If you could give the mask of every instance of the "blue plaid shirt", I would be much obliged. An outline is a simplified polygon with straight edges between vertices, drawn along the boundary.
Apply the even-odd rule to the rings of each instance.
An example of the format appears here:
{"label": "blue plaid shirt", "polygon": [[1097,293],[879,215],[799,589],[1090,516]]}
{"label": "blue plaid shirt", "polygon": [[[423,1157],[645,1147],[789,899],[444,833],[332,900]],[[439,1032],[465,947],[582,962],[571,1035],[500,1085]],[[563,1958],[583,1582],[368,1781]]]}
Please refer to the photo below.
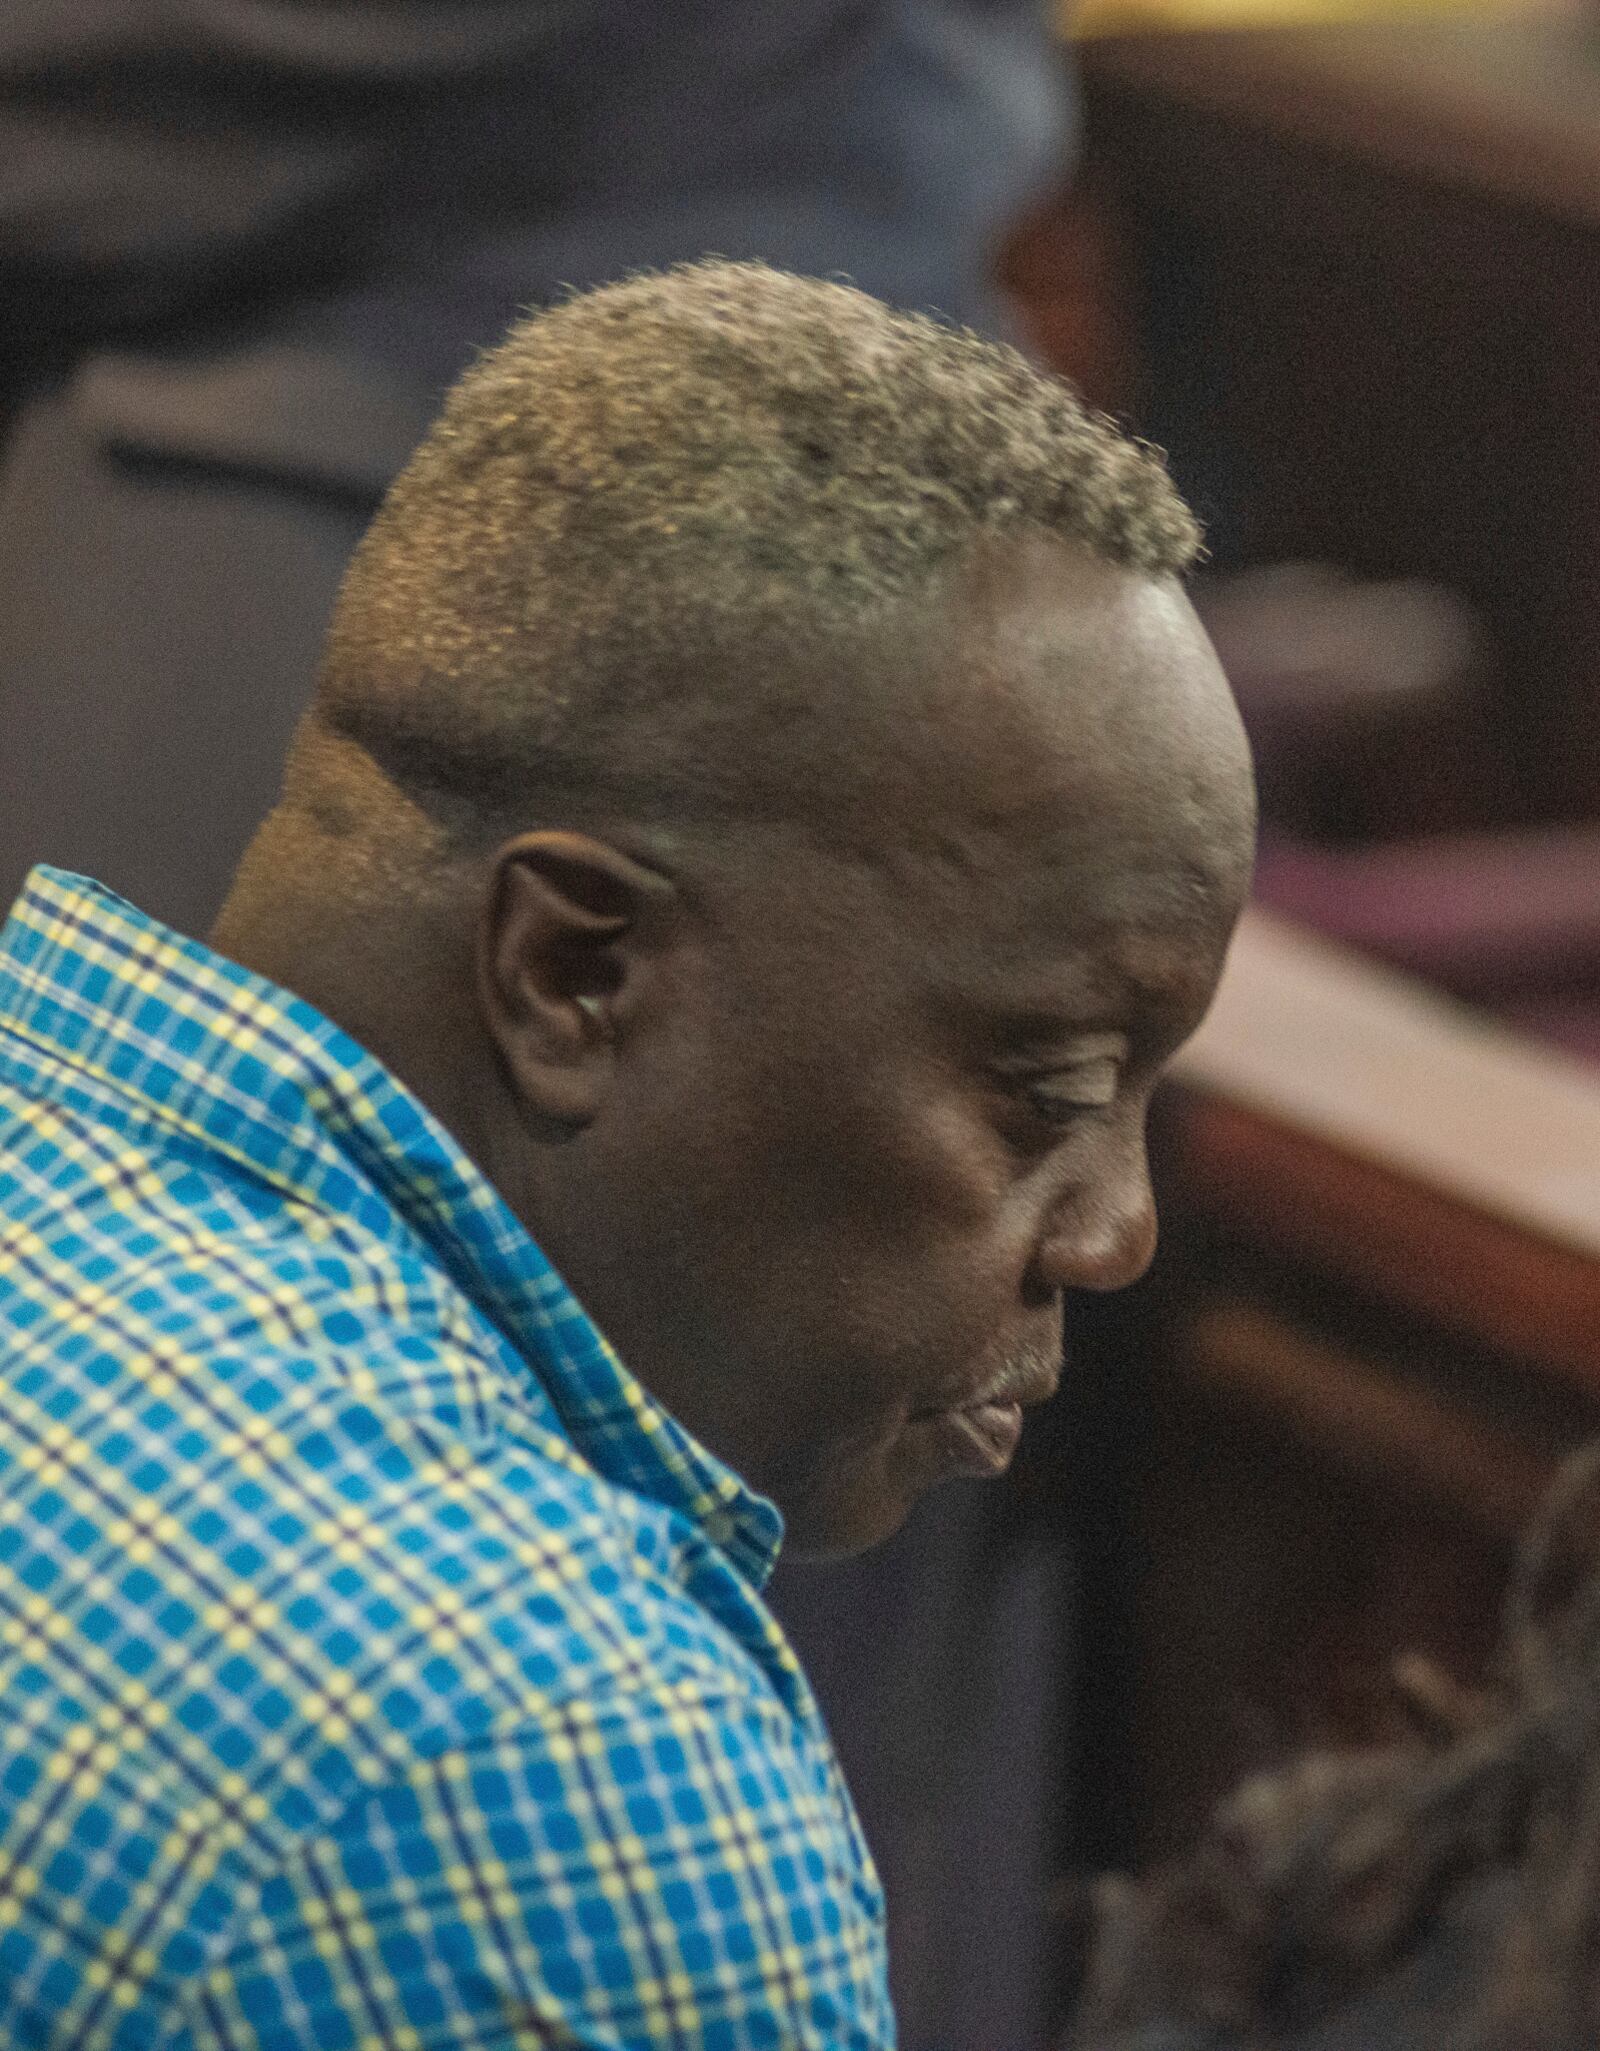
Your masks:
{"label": "blue plaid shirt", "polygon": [[758,1594],[781,1535],[776,1513],[702,1449],[630,1377],[507,1209],[437,1123],[372,1058],[305,1003],[149,920],[94,883],[40,869],[0,935],[0,2042],[68,2051],[487,2051],[490,2046],[883,2046],[892,2042],[880,1891],[807,1683]]}

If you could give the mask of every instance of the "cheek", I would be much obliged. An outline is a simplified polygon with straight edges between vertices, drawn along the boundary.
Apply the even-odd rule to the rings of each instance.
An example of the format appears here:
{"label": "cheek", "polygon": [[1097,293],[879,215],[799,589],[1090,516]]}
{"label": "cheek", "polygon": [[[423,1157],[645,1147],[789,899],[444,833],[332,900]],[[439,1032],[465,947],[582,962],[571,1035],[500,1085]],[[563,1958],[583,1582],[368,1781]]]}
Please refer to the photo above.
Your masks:
{"label": "cheek", "polygon": [[787,1159],[771,1163],[823,1233],[833,1232],[851,1253],[885,1264],[936,1266],[998,1230],[1011,1192],[1010,1165],[999,1139],[959,1105],[902,1083],[891,1091],[837,1085],[834,1096],[788,1134]]}
{"label": "cheek", "polygon": [[768,1211],[756,1228],[775,1254],[785,1280],[800,1284],[792,1300],[803,1323],[832,1327],[815,1341],[860,1366],[876,1362],[886,1383],[920,1383],[929,1364],[964,1360],[986,1349],[1017,1309],[1030,1246],[1024,1208],[1003,1143],[959,1108],[921,1105],[915,1116],[879,1117],[869,1103],[860,1105],[859,1124],[817,1133],[798,1149],[785,1174],[786,1197],[779,1215]]}
{"label": "cheek", "polygon": [[901,1237],[907,1250],[979,1239],[997,1227],[1013,1195],[1015,1175],[1010,1153],[984,1111],[938,1076],[895,1075],[874,1088],[840,1080],[833,1099],[801,1142],[814,1180],[838,1211],[869,1213],[876,1228]]}
{"label": "cheek", "polygon": [[883,1032],[817,1059],[767,1044],[761,1058],[724,1042],[719,1059],[698,1067],[690,1087],[642,1092],[629,1123],[634,1139],[647,1132],[653,1233],[682,1259],[677,1290],[698,1274],[706,1308],[737,1326],[741,1346],[769,1349],[786,1333],[797,1357],[840,1363],[830,1377],[891,1382],[929,1359],[970,1356],[1009,1313],[1027,1257],[1027,1231],[1013,1160],[984,1097],[938,1066],[895,1051],[896,1036]]}

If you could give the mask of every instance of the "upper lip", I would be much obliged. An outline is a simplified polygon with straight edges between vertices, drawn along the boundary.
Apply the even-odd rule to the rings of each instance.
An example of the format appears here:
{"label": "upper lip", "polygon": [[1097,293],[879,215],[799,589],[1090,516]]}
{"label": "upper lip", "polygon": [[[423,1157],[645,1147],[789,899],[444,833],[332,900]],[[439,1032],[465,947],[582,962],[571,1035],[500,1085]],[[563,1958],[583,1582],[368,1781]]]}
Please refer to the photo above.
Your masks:
{"label": "upper lip", "polygon": [[1060,1366],[1058,1361],[1045,1370],[1033,1365],[1012,1371],[1000,1377],[986,1389],[972,1396],[932,1404],[916,1414],[928,1416],[996,1407],[1031,1407],[1047,1400],[1055,1394],[1060,1378]]}
{"label": "upper lip", "polygon": [[1011,1406],[1027,1408],[1042,1403],[1054,1395],[1059,1381],[1059,1371],[1052,1371],[1047,1377],[1034,1374],[1005,1381],[960,1408],[973,1408]]}

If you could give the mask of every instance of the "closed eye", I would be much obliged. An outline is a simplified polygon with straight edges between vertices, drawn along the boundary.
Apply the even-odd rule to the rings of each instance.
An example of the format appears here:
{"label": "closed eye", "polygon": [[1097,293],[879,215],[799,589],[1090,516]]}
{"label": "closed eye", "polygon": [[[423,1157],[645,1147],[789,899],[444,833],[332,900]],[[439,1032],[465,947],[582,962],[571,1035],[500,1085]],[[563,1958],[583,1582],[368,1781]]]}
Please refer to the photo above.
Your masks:
{"label": "closed eye", "polygon": [[1107,1108],[1114,1102],[1120,1088],[1122,1063],[1113,1057],[1098,1057],[1053,1070],[1020,1078],[1022,1093],[1030,1108],[1047,1122],[1065,1125],[1083,1111]]}

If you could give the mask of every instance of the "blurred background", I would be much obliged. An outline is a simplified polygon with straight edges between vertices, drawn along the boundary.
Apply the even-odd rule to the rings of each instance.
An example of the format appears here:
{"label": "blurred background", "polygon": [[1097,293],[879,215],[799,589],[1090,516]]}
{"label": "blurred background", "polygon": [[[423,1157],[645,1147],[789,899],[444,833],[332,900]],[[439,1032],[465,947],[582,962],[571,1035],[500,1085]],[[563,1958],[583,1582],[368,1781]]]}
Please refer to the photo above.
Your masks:
{"label": "blurred background", "polygon": [[1152,1276],[1124,1299],[1074,1307],[1069,1385],[1003,1488],[955,1489],[874,1559],[780,1578],[776,1599],[816,1675],[886,1877],[903,2036],[911,2051],[1043,2044],[1072,1977],[1080,1873],[1180,1846],[1238,1771],[1313,1737],[1384,1732],[1394,1658],[1417,1647],[1471,1680],[1488,1656],[1509,1549],[1559,1457],[1600,1425],[1600,16],[1587,5],[1292,0],[1098,0],[1061,15],[1029,0],[678,0],[9,0],[0,24],[0,884],[8,898],[35,859],[87,869],[186,930],[202,933],[274,782],[347,552],[455,374],[523,308],[635,267],[716,252],[826,273],[1017,339],[1163,448],[1211,535],[1196,595],[1246,709],[1264,789],[1261,877],[1218,1008],[1159,1105],[1155,1141],[1166,1236]]}

